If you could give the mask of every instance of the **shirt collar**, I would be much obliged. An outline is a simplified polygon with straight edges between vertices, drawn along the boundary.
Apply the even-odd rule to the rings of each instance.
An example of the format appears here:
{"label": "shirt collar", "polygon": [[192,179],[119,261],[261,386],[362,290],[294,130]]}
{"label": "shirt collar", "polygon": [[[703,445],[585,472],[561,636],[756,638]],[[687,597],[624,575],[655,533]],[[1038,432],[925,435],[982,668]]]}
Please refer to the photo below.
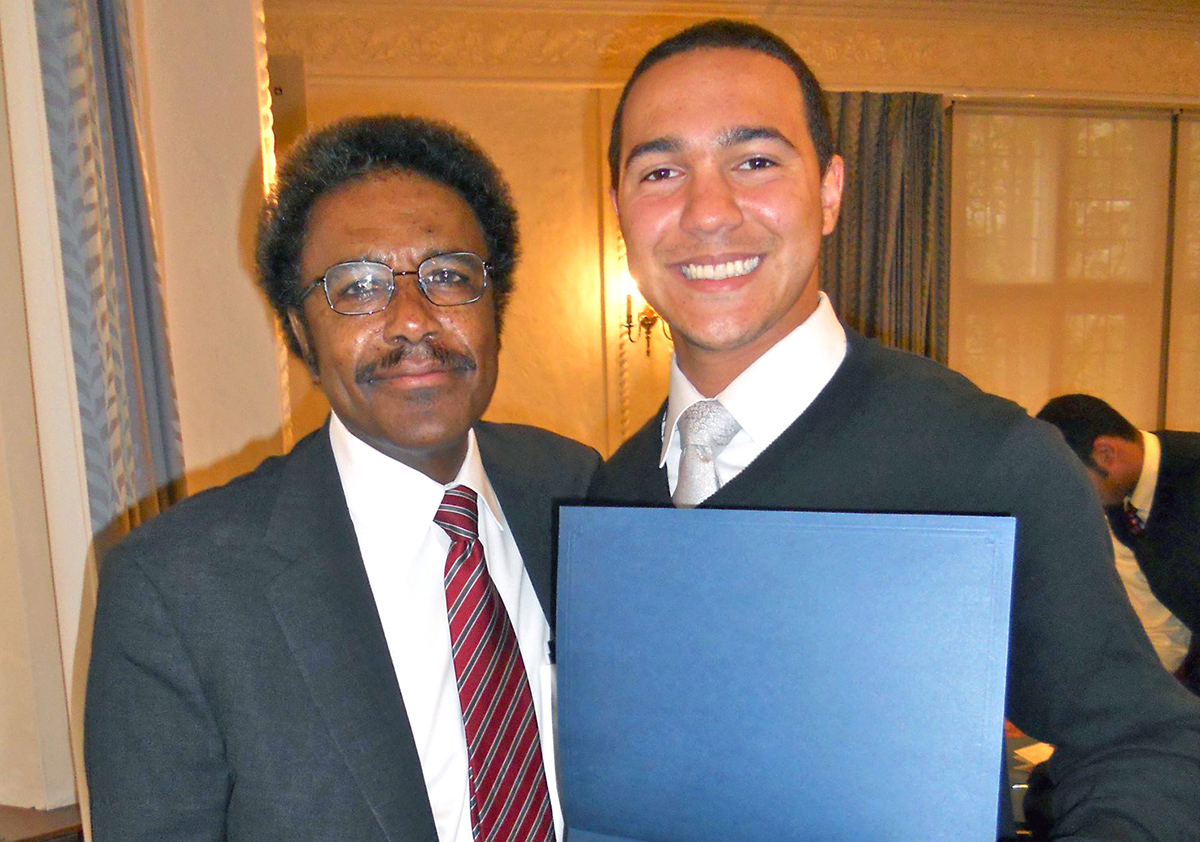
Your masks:
{"label": "shirt collar", "polygon": [[[770,443],[795,421],[828,383],[846,355],[846,334],[825,293],[821,292],[816,310],[802,323],[759,357],[716,397],[754,442]],[[704,398],[681,371],[673,354],[670,368],[669,395],[663,430],[659,466],[665,465],[669,447],[676,434],[678,419],[687,408]]]}
{"label": "shirt collar", "polygon": [[1143,440],[1144,454],[1142,469],[1137,484],[1128,499],[1138,511],[1143,520],[1147,520],[1150,515],[1150,511],[1156,489],[1161,457],[1161,447],[1158,437],[1152,433],[1140,431]]}
{"label": "shirt collar", "polygon": [[444,486],[417,470],[381,452],[352,434],[335,413],[331,413],[329,432],[332,448],[349,506],[352,511],[372,511],[376,516],[387,517],[389,509],[395,506],[397,493],[403,493],[406,507],[419,509],[414,513],[422,521],[431,523],[446,490],[457,485],[464,485],[474,490],[491,514],[493,520],[503,528],[504,523],[496,496],[485,473],[473,428],[468,433],[468,449],[462,465],[453,481]]}

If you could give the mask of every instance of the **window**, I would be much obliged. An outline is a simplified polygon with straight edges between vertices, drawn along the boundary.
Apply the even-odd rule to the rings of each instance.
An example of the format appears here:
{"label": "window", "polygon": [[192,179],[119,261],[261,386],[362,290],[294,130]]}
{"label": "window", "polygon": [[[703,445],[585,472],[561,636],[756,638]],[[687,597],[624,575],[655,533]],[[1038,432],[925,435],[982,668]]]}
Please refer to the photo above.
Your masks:
{"label": "window", "polygon": [[[1082,111],[958,105],[953,115],[950,364],[985,389],[1016,400],[1033,413],[1054,394],[1082,391],[1102,396],[1142,428],[1157,428],[1164,418],[1169,427],[1200,430],[1200,207],[1200,128],[1195,120],[1179,120],[1177,142],[1172,114],[1163,110]],[[1176,213],[1172,218],[1172,150],[1178,150]],[[1167,260],[1173,218],[1175,237]]]}

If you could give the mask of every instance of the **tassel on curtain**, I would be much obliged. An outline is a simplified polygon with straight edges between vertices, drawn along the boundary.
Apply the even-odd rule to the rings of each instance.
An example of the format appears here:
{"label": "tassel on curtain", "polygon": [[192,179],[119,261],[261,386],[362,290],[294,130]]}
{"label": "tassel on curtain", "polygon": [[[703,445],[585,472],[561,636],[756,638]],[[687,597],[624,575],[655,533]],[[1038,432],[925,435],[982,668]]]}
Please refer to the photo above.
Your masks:
{"label": "tassel on curtain", "polygon": [[948,352],[949,289],[948,204],[948,155],[946,121],[941,98],[934,94],[845,92],[828,95],[836,148],[846,161],[846,182],[839,224],[823,245],[820,281],[836,311],[849,326],[888,345],[922,354],[945,364]]}
{"label": "tassel on curtain", "polygon": [[184,471],[180,430],[167,341],[165,318],[137,120],[128,25],[122,0],[35,0],[35,7],[66,290],[91,516],[98,558],[105,547],[182,496]]}

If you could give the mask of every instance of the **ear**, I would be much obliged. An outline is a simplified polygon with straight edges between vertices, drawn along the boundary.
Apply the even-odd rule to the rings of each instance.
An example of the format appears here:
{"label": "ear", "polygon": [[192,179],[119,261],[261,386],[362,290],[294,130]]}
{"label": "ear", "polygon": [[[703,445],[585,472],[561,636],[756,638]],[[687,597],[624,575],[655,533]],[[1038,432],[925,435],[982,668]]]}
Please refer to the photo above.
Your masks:
{"label": "ear", "polygon": [[620,216],[618,204],[618,194],[616,185],[613,185],[609,191],[609,196],[614,213],[619,221]]}
{"label": "ear", "polygon": [[1113,437],[1102,435],[1095,438],[1091,453],[1093,461],[1105,475],[1111,474],[1116,467],[1119,453],[1116,441]]}
{"label": "ear", "polygon": [[844,183],[844,162],[841,156],[834,154],[831,158],[821,179],[821,201],[823,220],[822,234],[827,236],[835,229],[839,215]]}
{"label": "ear", "polygon": [[315,353],[313,352],[306,322],[301,312],[295,308],[287,311],[288,322],[300,348],[302,358],[309,370],[314,382],[319,384],[320,380]]}

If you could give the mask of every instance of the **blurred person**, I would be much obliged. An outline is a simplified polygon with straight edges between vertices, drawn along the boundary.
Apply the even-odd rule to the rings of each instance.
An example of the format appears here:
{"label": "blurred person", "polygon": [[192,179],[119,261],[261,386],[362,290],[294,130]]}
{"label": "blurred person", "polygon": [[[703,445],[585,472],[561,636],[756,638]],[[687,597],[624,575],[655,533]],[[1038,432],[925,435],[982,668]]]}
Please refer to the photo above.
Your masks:
{"label": "blurred person", "polygon": [[1200,696],[1200,616],[1200,433],[1172,431],[1140,431],[1105,401],[1087,394],[1068,394],[1051,399],[1036,416],[1058,427],[1068,445],[1083,462],[1105,508],[1113,540],[1117,568],[1132,603],[1165,667]]}

